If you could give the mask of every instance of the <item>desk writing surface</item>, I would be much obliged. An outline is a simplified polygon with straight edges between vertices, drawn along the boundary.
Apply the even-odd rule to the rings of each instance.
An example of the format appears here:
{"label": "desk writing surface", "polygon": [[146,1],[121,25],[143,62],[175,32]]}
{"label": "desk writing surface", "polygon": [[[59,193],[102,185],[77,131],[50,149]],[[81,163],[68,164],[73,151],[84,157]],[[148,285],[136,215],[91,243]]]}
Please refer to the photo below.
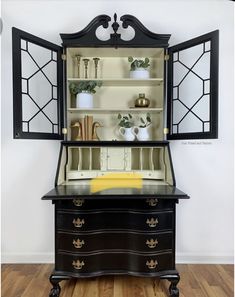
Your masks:
{"label": "desk writing surface", "polygon": [[82,197],[80,198],[93,199],[97,198],[103,199],[107,198],[108,199],[117,198],[122,199],[126,198],[131,199],[137,199],[153,197],[157,198],[166,199],[185,199],[189,198],[188,195],[181,191],[175,187],[167,184],[160,184],[157,182],[143,181],[141,187],[132,187],[130,184],[130,187],[115,187],[115,185],[111,188],[106,187],[105,189],[99,191],[93,192],[91,190],[90,180],[84,181],[77,181],[73,183],[67,184],[58,185],[41,198],[44,200],[61,200],[72,199]]}

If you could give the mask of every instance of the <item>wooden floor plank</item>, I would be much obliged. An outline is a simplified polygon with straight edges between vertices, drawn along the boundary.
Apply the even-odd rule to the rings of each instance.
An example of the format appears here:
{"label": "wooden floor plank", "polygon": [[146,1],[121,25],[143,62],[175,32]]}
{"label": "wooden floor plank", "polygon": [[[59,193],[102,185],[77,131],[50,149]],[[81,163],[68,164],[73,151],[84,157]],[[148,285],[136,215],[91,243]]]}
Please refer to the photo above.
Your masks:
{"label": "wooden floor plank", "polygon": [[[121,276],[108,276],[106,277],[100,277],[89,279],[73,279],[61,282],[61,293],[60,297],[165,297],[169,296],[168,289],[170,283],[166,280]],[[178,265],[177,268],[181,276],[181,280],[178,286],[180,290],[180,297],[234,297],[234,269],[233,265]],[[25,264],[4,264],[2,267],[2,297],[48,297],[51,287],[48,279],[53,268],[51,264],[35,264],[31,265]]]}

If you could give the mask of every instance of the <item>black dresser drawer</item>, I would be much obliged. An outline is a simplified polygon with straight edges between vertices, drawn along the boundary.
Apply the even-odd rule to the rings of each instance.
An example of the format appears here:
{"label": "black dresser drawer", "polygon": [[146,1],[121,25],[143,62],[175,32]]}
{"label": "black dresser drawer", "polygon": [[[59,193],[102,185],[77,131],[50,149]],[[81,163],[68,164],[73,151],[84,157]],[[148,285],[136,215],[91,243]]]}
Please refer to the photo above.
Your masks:
{"label": "black dresser drawer", "polygon": [[57,247],[58,251],[81,252],[91,252],[105,250],[129,250],[143,252],[153,252],[172,249],[173,247],[173,234],[171,231],[169,232],[156,233],[150,232],[146,234],[146,232],[139,233],[137,232],[127,232],[113,231],[109,232],[105,231],[100,232],[78,233],[73,233],[57,232]]}
{"label": "black dresser drawer", "polygon": [[73,210],[80,209],[84,210],[99,209],[126,209],[147,210],[155,210],[168,209],[172,210],[174,206],[175,202],[171,200],[163,199],[152,198],[146,199],[124,199],[120,200],[116,199],[86,199],[78,198],[71,200],[64,201],[66,200],[57,201],[56,203],[57,209],[69,209]]}
{"label": "black dresser drawer", "polygon": [[108,211],[94,211],[88,212],[78,211],[74,212],[64,211],[57,211],[56,218],[56,228],[61,230],[76,231],[80,231],[118,229],[123,229],[140,230],[147,231],[172,230],[174,221],[174,214],[172,211],[156,212],[119,211]]}
{"label": "black dresser drawer", "polygon": [[163,270],[169,270],[174,269],[173,259],[173,255],[171,252],[155,254],[149,254],[147,255],[135,253],[116,253],[99,253],[87,255],[85,254],[79,254],[57,253],[56,258],[56,264],[55,269],[59,271],[64,271],[73,273],[78,274],[87,273],[96,274],[100,273],[105,274],[105,272],[110,274],[126,272],[131,273],[131,272],[138,273],[152,273],[157,272]]}

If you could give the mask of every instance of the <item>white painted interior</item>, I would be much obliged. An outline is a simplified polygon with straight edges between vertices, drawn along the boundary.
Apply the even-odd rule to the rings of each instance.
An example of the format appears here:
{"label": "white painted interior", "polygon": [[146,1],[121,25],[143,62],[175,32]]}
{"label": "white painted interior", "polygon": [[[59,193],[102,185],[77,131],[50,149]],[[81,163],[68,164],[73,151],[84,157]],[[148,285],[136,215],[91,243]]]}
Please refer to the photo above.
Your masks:
{"label": "white painted interior", "polygon": [[139,0],[121,1],[104,0],[100,1],[22,1],[2,1],[3,30],[2,35],[2,168],[2,262],[53,262],[53,206],[48,202],[40,200],[41,196],[53,187],[59,149],[59,141],[35,140],[13,140],[12,115],[12,80],[11,27],[14,26],[55,43],[60,44],[59,32],[75,32],[85,27],[89,21],[99,14],[112,14],[117,11],[118,16],[128,13],[135,15],[151,30],[161,33],[171,33],[172,37],[170,41],[171,45],[178,43],[216,29],[220,29],[220,51],[219,140],[191,141],[174,141],[171,146],[178,188],[189,194],[192,199],[180,203],[178,207],[177,222],[177,258],[179,262],[231,263],[233,259],[233,113],[233,96],[234,92],[233,81],[233,1],[201,1],[195,0],[187,1],[159,0],[144,2]]}

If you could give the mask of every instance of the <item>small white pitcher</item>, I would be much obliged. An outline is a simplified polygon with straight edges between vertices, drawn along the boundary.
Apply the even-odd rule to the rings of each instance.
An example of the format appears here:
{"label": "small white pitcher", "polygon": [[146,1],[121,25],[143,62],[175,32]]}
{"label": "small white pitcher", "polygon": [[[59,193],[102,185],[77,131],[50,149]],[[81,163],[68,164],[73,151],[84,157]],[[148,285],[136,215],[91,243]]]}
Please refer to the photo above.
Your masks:
{"label": "small white pitcher", "polygon": [[135,135],[133,133],[133,127],[129,128],[120,127],[119,129],[119,133],[122,135],[125,140],[129,141],[133,141],[135,139]]}
{"label": "small white pitcher", "polygon": [[135,126],[134,128],[133,126],[133,133],[137,138],[139,141],[143,141],[150,140],[150,136],[149,127],[150,126],[142,128],[140,127]]}

